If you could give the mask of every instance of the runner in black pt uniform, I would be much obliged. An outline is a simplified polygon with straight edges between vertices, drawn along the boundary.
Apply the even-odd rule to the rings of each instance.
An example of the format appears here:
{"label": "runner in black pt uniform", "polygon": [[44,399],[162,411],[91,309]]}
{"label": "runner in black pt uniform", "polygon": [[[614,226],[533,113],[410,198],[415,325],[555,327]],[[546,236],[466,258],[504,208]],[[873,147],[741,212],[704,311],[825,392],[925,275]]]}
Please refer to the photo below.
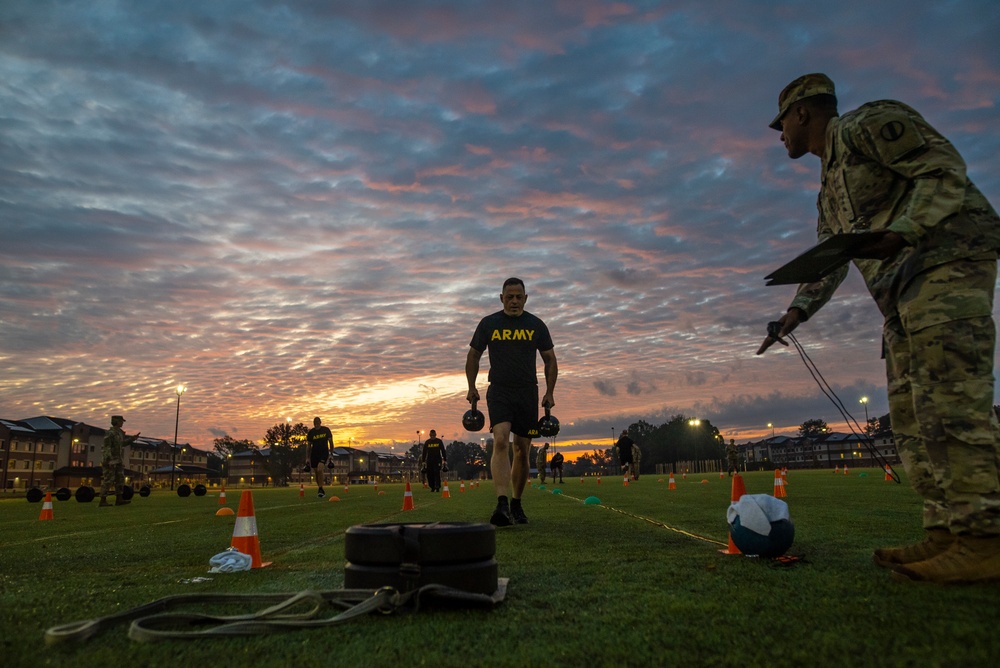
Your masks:
{"label": "runner in black pt uniform", "polygon": [[330,468],[329,463],[330,456],[333,446],[333,438],[330,429],[322,425],[320,417],[314,417],[314,427],[307,433],[307,440],[310,446],[310,462],[318,488],[318,497],[323,498],[325,494],[323,486],[326,470]]}

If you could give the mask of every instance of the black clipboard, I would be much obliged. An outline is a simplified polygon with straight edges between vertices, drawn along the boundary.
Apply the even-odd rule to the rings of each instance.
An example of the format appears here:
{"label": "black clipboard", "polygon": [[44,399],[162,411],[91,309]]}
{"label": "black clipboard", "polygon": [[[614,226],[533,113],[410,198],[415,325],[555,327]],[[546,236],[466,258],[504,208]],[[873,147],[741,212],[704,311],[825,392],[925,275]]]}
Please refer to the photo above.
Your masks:
{"label": "black clipboard", "polygon": [[854,257],[853,251],[862,246],[869,244],[878,233],[847,233],[834,235],[806,251],[765,277],[767,286],[812,283],[820,280],[848,262]]}

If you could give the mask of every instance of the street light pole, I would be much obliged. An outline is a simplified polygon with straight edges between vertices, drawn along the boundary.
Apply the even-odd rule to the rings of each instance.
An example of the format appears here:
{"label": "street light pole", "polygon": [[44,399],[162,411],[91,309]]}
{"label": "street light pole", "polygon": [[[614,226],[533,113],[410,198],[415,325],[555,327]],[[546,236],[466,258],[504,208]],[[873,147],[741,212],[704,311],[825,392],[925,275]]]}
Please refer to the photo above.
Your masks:
{"label": "street light pole", "polygon": [[867,396],[862,396],[859,401],[863,404],[865,411],[866,421],[866,425],[865,430],[867,434],[869,423],[868,405],[869,399]]}
{"label": "street light pole", "polygon": [[176,459],[179,419],[179,410],[181,395],[185,392],[186,388],[182,385],[178,385],[176,389],[177,398],[175,424],[175,433],[172,454],[171,481],[170,489],[174,490],[174,485],[176,466]]}

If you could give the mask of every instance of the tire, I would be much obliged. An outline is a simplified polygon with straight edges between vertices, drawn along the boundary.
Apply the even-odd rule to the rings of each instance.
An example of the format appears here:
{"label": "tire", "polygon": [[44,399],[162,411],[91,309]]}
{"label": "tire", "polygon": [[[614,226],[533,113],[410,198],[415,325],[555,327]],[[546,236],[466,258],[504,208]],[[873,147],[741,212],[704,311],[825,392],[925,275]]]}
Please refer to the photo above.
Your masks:
{"label": "tire", "polygon": [[373,590],[386,586],[391,586],[399,591],[404,592],[430,584],[440,584],[467,592],[491,595],[498,589],[498,567],[495,558],[475,562],[435,566],[421,566],[418,574],[408,577],[400,572],[399,566],[377,566],[348,563],[345,568],[344,588]]}
{"label": "tire", "polygon": [[351,527],[345,532],[345,559],[353,564],[374,566],[387,565],[397,566],[405,561],[414,562],[423,566],[456,564],[491,559],[495,554],[495,529],[492,525],[483,523],[415,523],[360,525]]}

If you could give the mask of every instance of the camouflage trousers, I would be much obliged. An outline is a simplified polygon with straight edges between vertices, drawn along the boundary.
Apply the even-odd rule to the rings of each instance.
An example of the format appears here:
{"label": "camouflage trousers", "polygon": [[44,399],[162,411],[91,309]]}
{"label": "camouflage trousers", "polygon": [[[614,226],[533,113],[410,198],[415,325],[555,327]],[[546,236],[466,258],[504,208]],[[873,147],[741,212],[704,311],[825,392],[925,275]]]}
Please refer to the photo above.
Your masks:
{"label": "camouflage trousers", "polygon": [[993,369],[996,334],[992,311],[997,268],[995,257],[989,260],[959,261],[935,267],[915,277],[900,296],[895,313],[886,318],[883,333],[885,343],[890,417],[896,445],[912,486],[923,499],[924,528],[947,528],[953,533],[1000,536],[1000,431],[993,407],[994,385]]}
{"label": "camouflage trousers", "polygon": [[109,495],[113,495],[117,496],[121,494],[124,486],[124,472],[123,461],[120,459],[110,459],[106,458],[102,460],[102,471],[100,496],[103,498]]}

